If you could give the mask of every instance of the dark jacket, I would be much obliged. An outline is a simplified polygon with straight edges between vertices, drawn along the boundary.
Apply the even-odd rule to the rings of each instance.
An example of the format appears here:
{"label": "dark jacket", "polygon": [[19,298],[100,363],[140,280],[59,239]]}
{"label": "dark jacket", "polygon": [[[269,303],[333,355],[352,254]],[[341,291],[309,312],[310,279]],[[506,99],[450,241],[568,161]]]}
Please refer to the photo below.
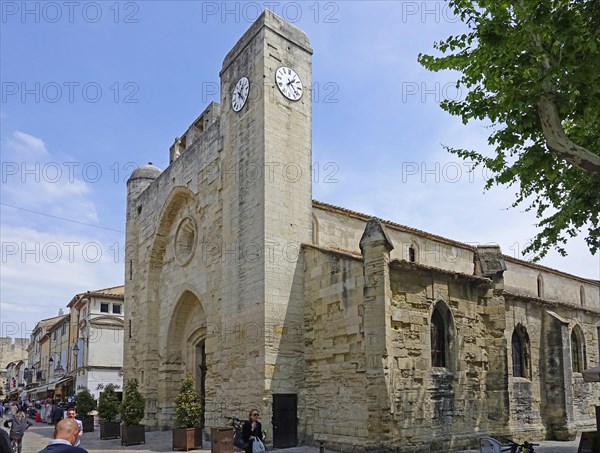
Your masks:
{"label": "dark jacket", "polygon": [[49,444],[49,445],[38,453],[88,453],[84,448],[63,444]]}
{"label": "dark jacket", "polygon": [[245,451],[247,453],[253,453],[253,444],[254,440],[250,440],[250,437],[253,436],[261,440],[261,442],[263,438],[262,431],[262,426],[260,422],[257,422],[253,431],[251,428],[251,421],[246,420],[244,423],[242,429],[242,437],[244,440],[249,442],[247,447]]}
{"label": "dark jacket", "polygon": [[4,429],[0,428],[0,452],[4,453],[8,453],[12,451],[12,449],[10,439],[8,434]]}
{"label": "dark jacket", "polygon": [[18,436],[22,436],[24,433],[32,424],[25,416],[19,417],[18,415],[14,415],[10,421],[11,425],[10,432],[10,436],[13,437]]}
{"label": "dark jacket", "polygon": [[54,405],[53,407],[52,418],[52,423],[55,425],[64,418],[64,408],[58,405]]}

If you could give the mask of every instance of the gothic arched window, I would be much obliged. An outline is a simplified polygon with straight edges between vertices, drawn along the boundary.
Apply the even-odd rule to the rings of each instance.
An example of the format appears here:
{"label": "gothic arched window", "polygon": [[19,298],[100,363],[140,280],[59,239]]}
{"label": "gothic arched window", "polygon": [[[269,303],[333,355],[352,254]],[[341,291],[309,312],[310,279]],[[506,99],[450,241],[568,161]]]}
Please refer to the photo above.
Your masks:
{"label": "gothic arched window", "polygon": [[515,327],[511,340],[512,362],[513,377],[520,377],[530,379],[529,352],[529,339],[525,328],[520,324]]}
{"label": "gothic arched window", "polygon": [[415,250],[414,246],[410,245],[408,251],[408,261],[412,263],[413,262],[415,262]]}
{"label": "gothic arched window", "polygon": [[541,275],[538,275],[537,280],[537,292],[538,298],[543,298],[544,296],[544,284],[543,279]]}
{"label": "gothic arched window", "polygon": [[572,331],[571,336],[571,347],[572,369],[573,372],[581,373],[585,369],[586,365],[585,348],[585,344],[583,334],[579,326],[575,326]]}
{"label": "gothic arched window", "polygon": [[523,358],[522,343],[520,338],[516,331],[514,331],[512,337],[512,350],[513,372],[513,377],[523,377]]}
{"label": "gothic arched window", "polygon": [[446,359],[447,343],[446,339],[447,335],[447,331],[445,323],[439,309],[437,307],[433,312],[431,319],[430,329],[431,341],[431,351],[432,367],[446,367]]}

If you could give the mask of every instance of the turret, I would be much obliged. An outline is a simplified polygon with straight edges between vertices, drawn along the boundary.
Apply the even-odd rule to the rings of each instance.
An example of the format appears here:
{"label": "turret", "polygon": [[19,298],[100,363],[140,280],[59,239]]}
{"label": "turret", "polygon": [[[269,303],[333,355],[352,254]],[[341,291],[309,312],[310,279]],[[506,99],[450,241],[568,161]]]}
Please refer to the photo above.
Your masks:
{"label": "turret", "polygon": [[127,181],[128,195],[128,199],[135,199],[161,174],[161,170],[150,162],[146,165],[144,165],[134,170]]}

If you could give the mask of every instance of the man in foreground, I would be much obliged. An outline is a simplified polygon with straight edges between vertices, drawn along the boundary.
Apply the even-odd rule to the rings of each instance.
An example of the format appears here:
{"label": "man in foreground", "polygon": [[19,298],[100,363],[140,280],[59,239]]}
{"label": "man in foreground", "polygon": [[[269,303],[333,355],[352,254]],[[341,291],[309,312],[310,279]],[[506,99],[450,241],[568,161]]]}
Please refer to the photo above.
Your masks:
{"label": "man in foreground", "polygon": [[47,447],[40,451],[39,453],[89,453],[85,449],[73,446],[78,440],[79,427],[73,418],[67,418],[58,422],[54,431],[54,440],[50,441]]}

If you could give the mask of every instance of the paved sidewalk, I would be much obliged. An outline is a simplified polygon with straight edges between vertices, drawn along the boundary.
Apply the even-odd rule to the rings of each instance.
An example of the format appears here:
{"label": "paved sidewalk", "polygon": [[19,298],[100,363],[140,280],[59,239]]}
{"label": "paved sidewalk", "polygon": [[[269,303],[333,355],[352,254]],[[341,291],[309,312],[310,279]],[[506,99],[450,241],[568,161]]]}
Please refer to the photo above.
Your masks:
{"label": "paved sidewalk", "polygon": [[[146,432],[146,444],[126,447],[121,445],[120,439],[106,440],[99,440],[99,426],[93,432],[84,434],[81,446],[91,453],[101,453],[109,451],[124,453],[145,453],[172,452],[172,436],[171,431],[154,431]],[[52,437],[53,427],[40,423],[35,423],[24,435],[22,453],[37,453],[44,448]],[[557,442],[549,441],[539,442],[541,447],[536,447],[536,453],[576,453],[579,442],[579,438],[574,441],[566,442]],[[284,453],[319,453],[318,448],[304,446],[282,450],[269,450]],[[205,441],[203,449],[190,450],[197,453],[210,453],[210,443]],[[478,449],[454,453],[479,453]],[[324,450],[328,453],[336,453],[330,450]]]}

